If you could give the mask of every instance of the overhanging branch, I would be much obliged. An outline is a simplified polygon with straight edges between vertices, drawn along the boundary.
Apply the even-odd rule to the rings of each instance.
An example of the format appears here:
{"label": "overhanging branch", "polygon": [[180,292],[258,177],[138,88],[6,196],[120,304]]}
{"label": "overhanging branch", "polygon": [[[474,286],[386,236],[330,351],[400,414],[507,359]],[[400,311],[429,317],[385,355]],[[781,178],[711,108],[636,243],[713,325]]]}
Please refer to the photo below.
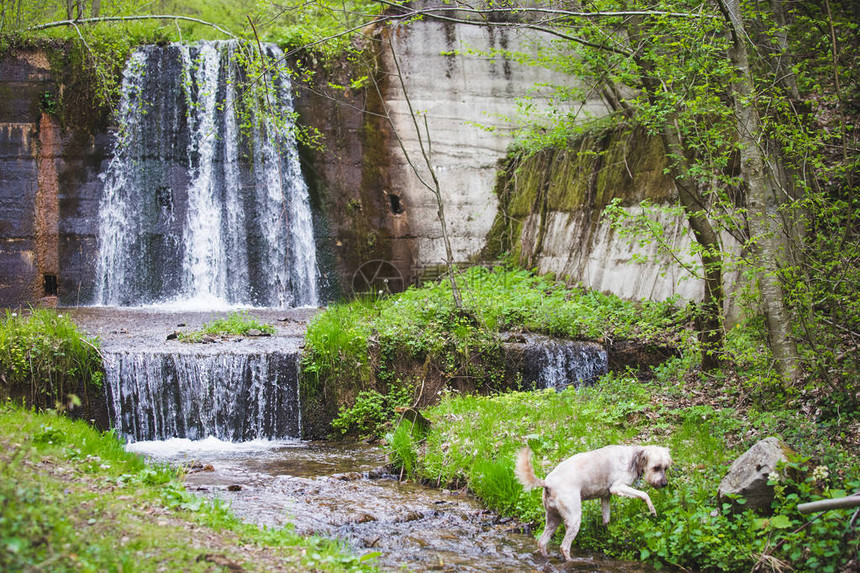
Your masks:
{"label": "overhanging branch", "polygon": [[95,24],[109,22],[144,20],[182,20],[202,24],[211,27],[232,38],[238,38],[235,34],[216,24],[196,18],[178,15],[139,15],[137,16],[122,16],[91,18],[57,21],[25,28],[23,31],[39,31],[57,27],[70,26],[75,26],[85,24]]}

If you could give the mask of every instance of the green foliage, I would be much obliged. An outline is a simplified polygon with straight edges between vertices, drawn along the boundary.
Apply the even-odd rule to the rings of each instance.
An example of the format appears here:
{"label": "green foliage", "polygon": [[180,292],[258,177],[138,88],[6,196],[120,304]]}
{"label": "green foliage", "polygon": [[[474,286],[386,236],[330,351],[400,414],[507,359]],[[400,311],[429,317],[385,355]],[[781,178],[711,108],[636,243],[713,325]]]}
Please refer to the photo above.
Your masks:
{"label": "green foliage", "polygon": [[261,322],[244,311],[235,312],[224,318],[216,319],[205,324],[198,330],[179,333],[178,338],[185,342],[200,342],[205,336],[247,336],[250,331],[255,330],[267,335],[273,335],[276,331],[274,326]]}
{"label": "green foliage", "polygon": [[[849,527],[852,510],[831,511],[817,518],[796,513],[797,503],[846,494],[830,487],[830,472],[824,464],[814,470],[807,462],[795,463],[795,472],[780,471],[773,517],[763,518],[749,512],[733,513],[729,504],[720,504],[716,497],[717,487],[730,462],[752,442],[770,433],[762,418],[739,417],[735,409],[708,405],[668,408],[655,399],[664,382],[651,387],[626,376],[607,376],[593,387],[561,391],[518,392],[489,397],[450,395],[424,413],[432,425],[418,452],[416,476],[434,483],[468,486],[489,508],[541,525],[544,519],[540,491],[524,492],[513,476],[514,455],[525,442],[530,446],[537,475],[543,476],[568,455],[614,443],[654,443],[669,446],[675,462],[666,488],[652,491],[646,487],[658,512],[652,518],[639,500],[612,497],[612,519],[607,530],[602,525],[599,502],[587,500],[583,505],[583,524],[574,546],[579,549],[601,551],[616,558],[642,560],[659,567],[669,565],[698,570],[749,571],[757,562],[800,571],[840,571],[858,551],[858,536]],[[843,451],[827,463],[840,466],[840,478],[848,491],[860,489],[860,466],[855,452]],[[790,444],[808,453],[814,446],[810,437],[797,434],[787,437]]]}
{"label": "green foliage", "polygon": [[362,437],[375,437],[379,436],[384,426],[395,417],[397,409],[409,406],[412,400],[411,391],[405,387],[393,385],[386,396],[374,390],[368,390],[359,392],[351,408],[342,404],[338,417],[332,422],[332,428],[342,434],[356,434]]}
{"label": "green foliage", "polygon": [[[431,283],[382,299],[361,299],[331,306],[312,320],[308,327],[303,363],[303,384],[319,386],[329,381],[360,390],[367,388],[373,378],[386,382],[397,377],[396,362],[400,356],[419,362],[431,361],[442,366],[447,375],[468,375],[486,389],[497,388],[502,371],[499,333],[508,330],[542,333],[575,339],[626,339],[681,345],[688,343],[679,335],[678,324],[685,322],[683,311],[676,308],[672,301],[636,303],[566,285],[549,277],[538,277],[533,272],[513,269],[472,267],[457,277],[466,312],[456,311],[449,287],[441,283]],[[368,360],[372,348],[379,350],[379,360],[372,367]],[[479,355],[483,360],[470,360]]]}
{"label": "green foliage", "polygon": [[418,427],[408,420],[402,418],[393,431],[385,434],[384,439],[387,446],[390,461],[395,467],[400,468],[411,479],[415,474],[417,467],[419,444],[423,436]]}
{"label": "green foliage", "polygon": [[0,399],[12,395],[20,397],[25,396],[30,405],[41,408],[67,407],[80,404],[79,398],[101,388],[103,376],[101,356],[97,347],[98,341],[83,335],[68,317],[49,309],[32,309],[26,312],[6,311],[0,323]]}

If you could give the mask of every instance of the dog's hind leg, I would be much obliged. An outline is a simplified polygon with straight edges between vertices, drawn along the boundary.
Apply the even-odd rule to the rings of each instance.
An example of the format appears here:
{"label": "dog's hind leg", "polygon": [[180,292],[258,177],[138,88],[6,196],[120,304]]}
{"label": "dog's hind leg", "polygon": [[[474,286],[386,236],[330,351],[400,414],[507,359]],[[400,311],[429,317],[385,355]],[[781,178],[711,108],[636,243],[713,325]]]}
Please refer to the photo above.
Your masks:
{"label": "dog's hind leg", "polygon": [[546,507],[546,524],[543,532],[538,541],[538,548],[543,556],[548,556],[547,547],[553,535],[563,520],[561,515],[554,507]]}
{"label": "dog's hind leg", "polygon": [[610,504],[610,496],[606,496],[601,498],[601,508],[603,521],[603,525],[607,526],[610,520],[610,513],[611,509]]}
{"label": "dog's hind leg", "polygon": [[578,491],[559,500],[559,505],[564,519],[566,530],[561,546],[561,550],[565,560],[570,561],[570,548],[573,541],[579,532],[582,514],[581,499]]}

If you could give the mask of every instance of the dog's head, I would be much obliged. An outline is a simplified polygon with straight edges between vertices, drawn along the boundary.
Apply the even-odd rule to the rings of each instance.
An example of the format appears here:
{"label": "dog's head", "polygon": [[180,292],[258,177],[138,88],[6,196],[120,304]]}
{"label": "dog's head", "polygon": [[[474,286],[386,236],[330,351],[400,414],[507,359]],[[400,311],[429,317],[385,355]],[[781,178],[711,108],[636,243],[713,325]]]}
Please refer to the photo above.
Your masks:
{"label": "dog's head", "polygon": [[636,474],[640,476],[653,487],[660,488],[666,486],[668,482],[666,473],[672,463],[671,455],[668,449],[664,447],[654,446],[643,446],[638,448],[634,455],[633,462]]}

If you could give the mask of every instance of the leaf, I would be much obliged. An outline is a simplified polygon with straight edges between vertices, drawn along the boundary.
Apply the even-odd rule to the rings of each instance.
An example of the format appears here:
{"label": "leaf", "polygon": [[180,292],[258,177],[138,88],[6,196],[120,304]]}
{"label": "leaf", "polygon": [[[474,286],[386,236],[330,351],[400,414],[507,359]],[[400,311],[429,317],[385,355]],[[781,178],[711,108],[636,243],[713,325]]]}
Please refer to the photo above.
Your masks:
{"label": "leaf", "polygon": [[770,523],[771,527],[778,529],[784,529],[788,528],[792,526],[792,521],[787,516],[783,515],[777,515],[770,519]]}

